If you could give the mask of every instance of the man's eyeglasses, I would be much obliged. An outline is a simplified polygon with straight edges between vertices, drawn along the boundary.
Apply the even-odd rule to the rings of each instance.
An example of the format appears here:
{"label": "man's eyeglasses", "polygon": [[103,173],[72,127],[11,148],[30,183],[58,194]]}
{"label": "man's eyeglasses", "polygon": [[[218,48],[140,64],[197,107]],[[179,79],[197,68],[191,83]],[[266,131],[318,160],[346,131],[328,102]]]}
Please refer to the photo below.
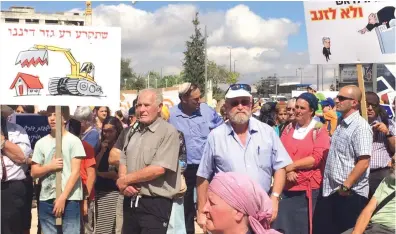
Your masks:
{"label": "man's eyeglasses", "polygon": [[245,106],[250,106],[251,104],[250,100],[244,99],[245,100],[240,100],[242,101],[236,100],[231,102],[230,105],[233,107],[239,106],[241,103],[241,105],[247,107]]}
{"label": "man's eyeglasses", "polygon": [[372,106],[372,108],[376,108],[380,105],[377,104],[374,104],[372,103],[366,102],[366,107]]}
{"label": "man's eyeglasses", "polygon": [[229,88],[228,88],[226,93],[230,90],[238,90],[242,89],[250,93],[251,91],[251,86],[247,84],[232,84],[232,86],[231,84]]}
{"label": "man's eyeglasses", "polygon": [[347,97],[339,95],[336,97],[340,102],[342,102],[346,100],[356,100],[353,98]]}

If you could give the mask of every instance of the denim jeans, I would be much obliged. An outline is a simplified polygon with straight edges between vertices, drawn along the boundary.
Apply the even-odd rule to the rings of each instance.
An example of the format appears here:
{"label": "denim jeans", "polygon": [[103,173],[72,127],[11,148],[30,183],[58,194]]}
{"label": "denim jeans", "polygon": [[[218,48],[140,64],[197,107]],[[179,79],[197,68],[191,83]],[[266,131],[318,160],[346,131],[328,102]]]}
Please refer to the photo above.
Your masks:
{"label": "denim jeans", "polygon": [[43,234],[80,234],[80,201],[66,201],[64,213],[62,219],[62,228],[56,226],[55,217],[52,212],[54,207],[54,200],[40,201],[39,219],[40,221],[41,227]]}
{"label": "denim jeans", "polygon": [[167,234],[186,234],[185,220],[184,213],[184,207],[183,202],[184,204],[184,198],[182,197],[180,198],[174,198],[173,201],[172,209],[168,227],[167,232]]}

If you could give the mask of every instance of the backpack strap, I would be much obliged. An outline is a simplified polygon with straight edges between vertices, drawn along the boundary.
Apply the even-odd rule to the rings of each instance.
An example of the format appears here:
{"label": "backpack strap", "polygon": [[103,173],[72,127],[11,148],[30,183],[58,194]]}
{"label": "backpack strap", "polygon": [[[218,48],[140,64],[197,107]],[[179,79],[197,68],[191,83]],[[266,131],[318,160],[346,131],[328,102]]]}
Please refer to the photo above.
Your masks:
{"label": "backpack strap", "polygon": [[396,192],[396,191],[394,191],[390,194],[384,199],[380,202],[372,214],[371,218],[373,216],[380,210],[388,203],[393,199],[395,198]]}

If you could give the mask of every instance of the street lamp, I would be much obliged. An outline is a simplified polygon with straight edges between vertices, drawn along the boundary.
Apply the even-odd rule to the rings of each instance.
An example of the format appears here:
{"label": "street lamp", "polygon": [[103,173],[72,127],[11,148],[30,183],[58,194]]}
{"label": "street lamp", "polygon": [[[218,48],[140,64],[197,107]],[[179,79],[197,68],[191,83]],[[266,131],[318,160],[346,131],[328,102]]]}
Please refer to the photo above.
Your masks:
{"label": "street lamp", "polygon": [[127,89],[126,86],[127,79],[125,77],[124,82],[124,89],[126,90]]}
{"label": "street lamp", "polygon": [[235,63],[237,60],[234,60],[234,74],[236,72]]}

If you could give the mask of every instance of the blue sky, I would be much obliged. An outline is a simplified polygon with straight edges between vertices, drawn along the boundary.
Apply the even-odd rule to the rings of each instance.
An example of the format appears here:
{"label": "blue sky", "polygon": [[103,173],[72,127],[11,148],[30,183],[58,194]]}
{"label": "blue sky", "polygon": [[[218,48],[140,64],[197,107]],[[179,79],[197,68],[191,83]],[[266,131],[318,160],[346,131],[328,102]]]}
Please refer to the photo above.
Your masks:
{"label": "blue sky", "polygon": [[[207,2],[191,2],[199,7],[200,10],[205,12],[210,11],[225,11],[237,5],[242,4],[246,5],[255,13],[265,19],[270,18],[287,18],[293,21],[301,23],[300,31],[296,34],[289,37],[288,50],[294,52],[307,51],[307,41],[304,18],[303,2],[235,2]],[[77,2],[71,1],[67,2],[63,1],[49,2],[31,2],[21,1],[15,2],[9,1],[11,2],[1,2],[1,9],[5,10],[12,6],[30,6],[35,8],[39,12],[49,12],[47,13],[65,11],[76,8],[85,8],[85,2]],[[137,2],[135,7],[146,11],[154,11],[157,9],[167,5],[170,3],[174,4],[181,3],[189,3],[187,2],[178,2]],[[131,1],[121,2],[94,2],[91,4],[95,7],[101,4],[109,5],[122,3],[127,4],[132,4]]]}

